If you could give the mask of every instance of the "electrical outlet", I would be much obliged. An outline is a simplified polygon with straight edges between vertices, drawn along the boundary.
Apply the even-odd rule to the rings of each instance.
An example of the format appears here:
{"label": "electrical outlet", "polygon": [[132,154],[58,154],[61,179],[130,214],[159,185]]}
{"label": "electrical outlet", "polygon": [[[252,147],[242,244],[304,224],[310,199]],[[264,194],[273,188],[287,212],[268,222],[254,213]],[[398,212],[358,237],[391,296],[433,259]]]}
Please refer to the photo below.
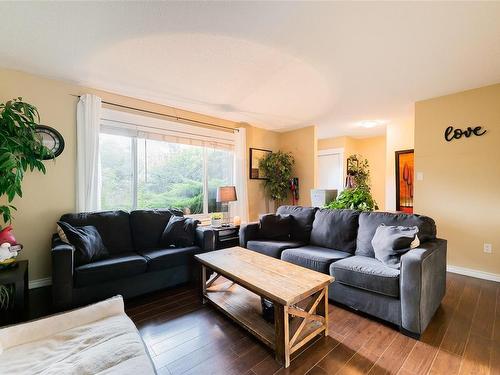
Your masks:
{"label": "electrical outlet", "polygon": [[492,244],[485,243],[484,246],[483,252],[484,251],[486,253],[492,253]]}
{"label": "electrical outlet", "polygon": [[422,181],[424,180],[424,176],[423,172],[417,172],[416,175],[416,180],[418,181]]}

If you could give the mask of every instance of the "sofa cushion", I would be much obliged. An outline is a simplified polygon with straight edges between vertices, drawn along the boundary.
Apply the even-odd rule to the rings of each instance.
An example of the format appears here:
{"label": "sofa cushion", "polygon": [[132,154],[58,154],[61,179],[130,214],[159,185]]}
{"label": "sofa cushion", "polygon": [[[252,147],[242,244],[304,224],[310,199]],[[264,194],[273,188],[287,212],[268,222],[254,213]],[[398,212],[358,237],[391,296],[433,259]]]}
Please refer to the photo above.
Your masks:
{"label": "sofa cushion", "polygon": [[106,259],[80,266],[75,268],[75,283],[77,287],[81,287],[98,284],[105,282],[130,277],[145,272],[147,268],[147,260],[143,257],[133,252],[128,253],[116,254]]}
{"label": "sofa cushion", "polygon": [[75,227],[94,226],[99,233],[105,246],[111,254],[130,252],[134,251],[131,233],[129,217],[129,213],[124,211],[119,210],[117,211],[105,211],[99,212],[77,213],[65,214],[61,216],[60,221],[66,222]]}
{"label": "sofa cushion", "polygon": [[194,255],[201,251],[199,247],[195,246],[188,247],[176,248],[173,247],[160,249],[141,251],[140,254],[146,258],[148,263],[148,271],[153,271],[162,270],[178,266],[191,264],[194,259]]}
{"label": "sofa cushion", "polygon": [[109,253],[103,243],[100,235],[94,226],[74,227],[68,223],[59,220],[58,226],[62,231],[67,242],[75,247],[76,250],[74,254],[75,260],[75,266],[79,266],[108,257]]}
{"label": "sofa cushion", "polygon": [[431,240],[436,239],[436,228],[434,220],[428,217],[414,214],[401,214],[382,212],[362,212],[359,217],[359,225],[356,250],[355,255],[374,257],[374,250],[371,242],[377,228],[382,224],[389,226],[416,226],[419,230],[418,236],[421,243]]}
{"label": "sofa cushion", "polygon": [[196,228],[200,222],[197,220],[188,217],[172,216],[169,221],[162,234],[160,242],[161,246],[164,247],[174,246],[179,248],[192,246],[195,244]]}
{"label": "sofa cushion", "polygon": [[260,217],[259,224],[259,237],[263,239],[274,240],[278,240],[285,241],[289,239],[290,235],[292,222],[292,218],[290,215],[270,214],[265,214]]}
{"label": "sofa cushion", "polygon": [[375,258],[360,256],[354,256],[340,260],[330,265],[330,275],[334,276],[336,282],[389,296],[398,298],[400,289],[399,284],[399,279],[400,271],[386,266]]}
{"label": "sofa cushion", "polygon": [[356,242],[358,226],[359,211],[352,210],[328,209],[319,209],[315,214],[315,218],[313,223],[310,240],[311,245],[336,249],[353,254],[356,249]]}
{"label": "sofa cushion", "polygon": [[284,241],[262,240],[252,240],[247,242],[247,249],[248,249],[279,259],[283,250],[302,246],[306,243],[298,241]]}
{"label": "sofa cushion", "polygon": [[[149,210],[135,210],[130,212],[130,222],[132,235],[136,251],[160,247],[160,240],[163,232],[168,223],[171,216],[176,213],[168,209],[151,209]],[[182,213],[177,213],[178,216],[182,216]]]}
{"label": "sofa cushion", "polygon": [[302,247],[284,250],[281,255],[281,259],[288,262],[314,270],[322,273],[329,274],[329,268],[331,263],[353,255],[350,253],[323,247],[311,245],[307,245]]}
{"label": "sofa cushion", "polygon": [[292,224],[291,239],[297,241],[309,242],[311,232],[316,210],[317,209],[312,207],[290,206],[280,206],[277,210],[276,214],[286,215],[290,215],[292,218]]}

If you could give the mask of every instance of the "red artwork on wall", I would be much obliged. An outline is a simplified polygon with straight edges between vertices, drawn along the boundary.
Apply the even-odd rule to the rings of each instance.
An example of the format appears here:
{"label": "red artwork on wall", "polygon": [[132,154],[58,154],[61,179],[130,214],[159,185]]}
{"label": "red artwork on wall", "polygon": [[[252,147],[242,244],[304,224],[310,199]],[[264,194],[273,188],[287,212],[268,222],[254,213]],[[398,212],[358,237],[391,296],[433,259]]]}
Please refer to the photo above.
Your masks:
{"label": "red artwork on wall", "polygon": [[414,150],[406,150],[402,151],[396,151],[396,210],[408,213],[413,213],[413,203],[414,181]]}

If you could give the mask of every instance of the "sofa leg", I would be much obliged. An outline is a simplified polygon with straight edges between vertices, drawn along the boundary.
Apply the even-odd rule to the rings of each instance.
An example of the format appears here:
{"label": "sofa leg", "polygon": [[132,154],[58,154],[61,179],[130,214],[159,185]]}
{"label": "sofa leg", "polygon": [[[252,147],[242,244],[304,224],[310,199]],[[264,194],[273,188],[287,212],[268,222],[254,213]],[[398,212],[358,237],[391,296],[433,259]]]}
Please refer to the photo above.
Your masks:
{"label": "sofa leg", "polygon": [[399,329],[400,333],[401,333],[416,340],[420,340],[421,334],[419,333],[412,332],[407,330],[400,326]]}

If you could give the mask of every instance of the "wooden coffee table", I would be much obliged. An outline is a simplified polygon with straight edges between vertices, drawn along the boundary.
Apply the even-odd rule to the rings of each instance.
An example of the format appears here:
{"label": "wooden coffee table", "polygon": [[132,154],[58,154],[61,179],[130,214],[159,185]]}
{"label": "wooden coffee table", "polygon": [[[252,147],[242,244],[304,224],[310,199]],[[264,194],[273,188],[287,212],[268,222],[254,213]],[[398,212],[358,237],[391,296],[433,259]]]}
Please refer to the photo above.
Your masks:
{"label": "wooden coffee table", "polygon": [[[202,284],[203,298],[254,335],[265,344],[275,351],[276,360],[286,367],[290,365],[290,356],[318,335],[326,335],[328,328],[328,286],[334,279],[333,277],[239,247],[224,249],[194,256],[202,265]],[[261,296],[274,303],[274,324],[268,322],[262,317]],[[207,268],[216,272],[207,281]]]}

